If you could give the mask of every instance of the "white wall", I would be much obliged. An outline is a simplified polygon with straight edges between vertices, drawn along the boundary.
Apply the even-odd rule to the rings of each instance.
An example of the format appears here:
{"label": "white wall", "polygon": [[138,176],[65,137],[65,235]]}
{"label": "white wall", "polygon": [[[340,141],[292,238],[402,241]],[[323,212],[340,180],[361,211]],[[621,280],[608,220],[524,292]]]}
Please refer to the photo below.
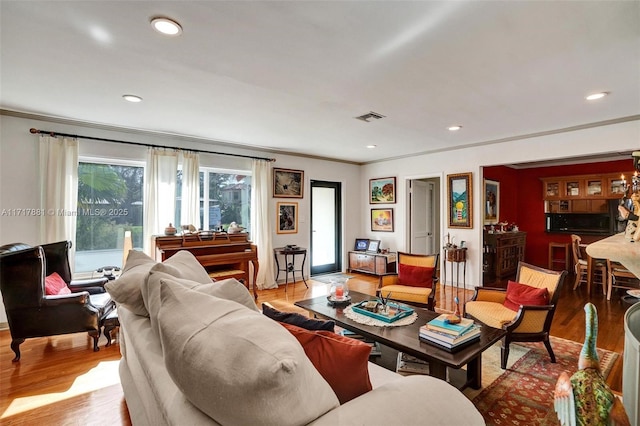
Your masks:
{"label": "white wall", "polygon": [[[310,179],[341,182],[343,190],[342,207],[344,222],[343,233],[344,253],[351,248],[361,226],[360,179],[360,169],[357,165],[263,152],[182,140],[175,137],[99,129],[9,116],[0,114],[0,210],[11,209],[39,208],[38,136],[28,133],[31,128],[96,137],[144,143],[275,158],[274,167],[304,170],[304,199],[272,198],[268,209],[273,225],[273,247],[292,244],[308,248],[310,243]],[[33,245],[39,244],[40,230],[40,221],[38,217],[28,216],[12,216],[0,214],[0,245],[15,242],[22,242]],[[144,161],[146,148],[129,145],[80,139],[80,155],[85,156]],[[298,234],[277,234],[275,226],[277,201],[293,201],[299,204]],[[245,170],[251,170],[250,160],[241,158],[201,154],[201,166]],[[7,322],[3,304],[0,310],[0,323]],[[310,261],[306,261],[305,276],[309,274]],[[346,253],[343,257],[343,268],[346,268]]]}
{"label": "white wall", "polygon": [[[415,156],[362,166],[360,199],[364,210],[373,207],[394,207],[395,229],[393,233],[371,232],[367,220],[362,227],[362,236],[370,238],[378,238],[382,236],[383,242],[393,250],[403,250],[407,247],[406,230],[406,180],[420,177],[441,176],[441,237],[443,241],[437,242],[441,248],[448,232],[458,242],[464,239],[467,243],[468,255],[466,282],[467,289],[482,284],[482,262],[481,181],[481,170],[483,166],[548,160],[635,150],[640,147],[640,120],[564,133],[457,150]],[[473,172],[473,229],[448,228],[446,177],[449,174]],[[369,179],[390,176],[397,176],[397,203],[392,205],[368,205],[368,191]]]}

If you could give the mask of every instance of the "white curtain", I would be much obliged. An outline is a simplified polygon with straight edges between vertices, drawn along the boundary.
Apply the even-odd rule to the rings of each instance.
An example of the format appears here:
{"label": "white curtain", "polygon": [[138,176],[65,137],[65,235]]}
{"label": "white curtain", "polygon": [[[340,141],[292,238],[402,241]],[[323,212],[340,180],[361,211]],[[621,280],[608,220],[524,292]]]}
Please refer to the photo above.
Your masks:
{"label": "white curtain", "polygon": [[253,159],[252,162],[252,178],[253,186],[251,194],[251,216],[252,238],[253,243],[257,245],[259,268],[257,279],[257,284],[259,289],[277,288],[274,275],[275,270],[273,257],[272,234],[269,212],[269,204],[270,200],[269,195],[271,165],[269,161]]}
{"label": "white curtain", "polygon": [[[76,232],[76,221],[78,186],[78,142],[76,138],[56,137],[45,135],[40,135],[39,142],[39,152],[41,207],[41,233],[40,245],[65,240],[75,242]],[[74,266],[74,246],[69,254],[72,270]]]}
{"label": "white curtain", "polygon": [[145,171],[145,197],[143,230],[144,238],[144,251],[154,258],[154,249],[151,245],[151,236],[155,235],[164,234],[164,229],[174,222],[175,216],[176,185],[178,161],[178,153],[174,151],[155,148],[150,148],[148,152]]}
{"label": "white curtain", "polygon": [[182,181],[181,204],[181,224],[175,224],[178,229],[180,225],[194,225],[196,229],[200,229],[200,198],[199,189],[200,185],[199,170],[199,155],[196,153],[182,152]]}

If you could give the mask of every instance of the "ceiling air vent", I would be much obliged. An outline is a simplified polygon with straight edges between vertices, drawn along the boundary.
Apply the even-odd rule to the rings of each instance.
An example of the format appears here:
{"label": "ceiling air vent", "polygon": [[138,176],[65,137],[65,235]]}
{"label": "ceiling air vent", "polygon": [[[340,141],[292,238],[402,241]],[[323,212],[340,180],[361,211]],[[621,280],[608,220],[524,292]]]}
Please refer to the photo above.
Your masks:
{"label": "ceiling air vent", "polygon": [[375,112],[372,111],[368,113],[354,118],[367,122],[370,122],[370,119],[375,119],[377,120],[385,117],[385,116]]}

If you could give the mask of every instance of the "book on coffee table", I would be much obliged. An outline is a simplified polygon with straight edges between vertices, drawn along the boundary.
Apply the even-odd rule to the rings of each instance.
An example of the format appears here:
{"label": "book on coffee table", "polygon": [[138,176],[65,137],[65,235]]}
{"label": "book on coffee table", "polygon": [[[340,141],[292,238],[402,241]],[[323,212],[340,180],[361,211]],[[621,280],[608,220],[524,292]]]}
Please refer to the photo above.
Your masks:
{"label": "book on coffee table", "polygon": [[472,327],[462,334],[455,336],[447,333],[435,331],[425,326],[420,327],[419,336],[420,340],[435,344],[446,349],[453,349],[480,339],[481,330],[479,325],[472,325]]}
{"label": "book on coffee table", "polygon": [[443,314],[428,322],[424,327],[436,331],[449,334],[454,336],[458,336],[465,333],[475,325],[472,319],[466,318],[460,318],[458,323],[451,323],[447,318],[451,315]]}

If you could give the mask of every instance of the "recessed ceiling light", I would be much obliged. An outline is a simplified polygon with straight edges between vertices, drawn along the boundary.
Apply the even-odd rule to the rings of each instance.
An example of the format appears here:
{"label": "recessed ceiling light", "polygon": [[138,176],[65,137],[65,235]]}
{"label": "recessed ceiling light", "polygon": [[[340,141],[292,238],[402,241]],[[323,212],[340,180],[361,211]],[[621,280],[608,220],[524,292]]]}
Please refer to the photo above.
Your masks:
{"label": "recessed ceiling light", "polygon": [[371,149],[373,149],[377,147],[377,145],[367,145],[366,148]]}
{"label": "recessed ceiling light", "polygon": [[151,20],[151,24],[154,29],[159,32],[166,35],[172,36],[176,36],[182,34],[182,27],[175,21],[168,18],[162,17],[156,17]]}
{"label": "recessed ceiling light", "polygon": [[141,102],[142,100],[142,98],[138,96],[129,94],[126,94],[122,96],[122,97],[129,102],[136,103]]}
{"label": "recessed ceiling light", "polygon": [[463,127],[459,125],[456,125],[448,127],[448,130],[451,131],[457,131],[461,129]]}
{"label": "recessed ceiling light", "polygon": [[594,93],[589,95],[584,98],[587,100],[597,100],[602,98],[608,95],[610,93],[606,92],[601,92],[597,93]]}

